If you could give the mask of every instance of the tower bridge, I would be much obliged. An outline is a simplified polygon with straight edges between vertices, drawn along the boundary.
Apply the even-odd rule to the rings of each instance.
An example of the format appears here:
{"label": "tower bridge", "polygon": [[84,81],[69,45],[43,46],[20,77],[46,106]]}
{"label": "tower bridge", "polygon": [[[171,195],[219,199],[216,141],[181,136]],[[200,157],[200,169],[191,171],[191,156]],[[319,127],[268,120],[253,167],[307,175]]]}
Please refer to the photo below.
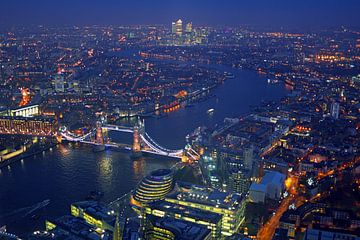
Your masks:
{"label": "tower bridge", "polygon": [[[163,147],[151,138],[145,130],[145,126],[144,121],[138,120],[136,124],[132,127],[106,124],[97,123],[96,128],[93,129],[86,134],[79,136],[73,134],[65,129],[60,133],[63,138],[68,141],[77,142],[81,142],[94,145],[101,145],[120,148],[130,150],[136,155],[141,155],[141,153],[148,153],[176,158],[181,159],[184,155],[184,149],[175,150],[171,150]],[[129,145],[120,143],[110,142],[105,135],[110,131],[114,131],[127,133],[131,133],[133,136],[133,141],[132,145]]]}
{"label": "tower bridge", "polygon": [[[200,155],[189,146],[184,149],[175,150],[167,149],[156,142],[145,130],[145,126],[144,121],[138,120],[134,126],[124,126],[108,124],[105,124],[98,122],[95,127],[85,134],[80,136],[69,131],[65,128],[59,129],[58,123],[53,118],[30,117],[8,116],[0,116],[0,134],[15,135],[21,135],[45,137],[55,137],[59,140],[65,140],[73,142],[80,142],[97,146],[101,149],[106,146],[124,149],[131,151],[136,156],[142,153],[148,153],[181,159],[184,161],[199,161]],[[133,140],[132,145],[121,143],[111,142],[107,135],[109,131],[113,131],[132,134]]]}

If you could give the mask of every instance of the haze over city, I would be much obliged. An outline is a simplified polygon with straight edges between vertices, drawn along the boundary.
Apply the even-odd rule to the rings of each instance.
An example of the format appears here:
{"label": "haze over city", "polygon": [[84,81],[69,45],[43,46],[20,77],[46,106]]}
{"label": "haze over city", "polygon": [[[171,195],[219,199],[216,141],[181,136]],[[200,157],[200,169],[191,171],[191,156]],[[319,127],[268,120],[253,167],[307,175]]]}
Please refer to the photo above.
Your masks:
{"label": "haze over city", "polygon": [[360,19],[359,13],[360,9],[358,0],[318,0],[314,1],[310,0],[237,0],[185,0],[181,1],[169,0],[108,0],[104,1],[98,0],[64,0],[60,1],[38,0],[29,1],[25,0],[3,0],[0,9],[0,26],[39,24],[48,24],[52,25],[71,24],[89,25],[126,24],[165,24],[171,21],[175,16],[190,20],[200,25],[225,25],[232,26],[242,24],[264,27],[277,27],[318,28],[324,26],[340,26],[359,27]]}

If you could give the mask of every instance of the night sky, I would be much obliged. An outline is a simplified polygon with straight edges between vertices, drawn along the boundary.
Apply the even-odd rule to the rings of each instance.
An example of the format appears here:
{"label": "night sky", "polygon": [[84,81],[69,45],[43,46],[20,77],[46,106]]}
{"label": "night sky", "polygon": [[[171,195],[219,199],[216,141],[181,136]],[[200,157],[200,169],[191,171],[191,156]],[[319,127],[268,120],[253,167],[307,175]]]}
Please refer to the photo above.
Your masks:
{"label": "night sky", "polygon": [[179,17],[186,21],[192,21],[196,25],[251,25],[263,27],[293,27],[306,28],[311,27],[315,28],[329,26],[339,26],[360,27],[360,0],[181,0],[65,0],[1,0],[0,7],[0,25],[5,26],[35,24],[53,25],[76,24],[80,25],[89,24],[97,24],[101,25],[112,24],[124,25],[143,24],[168,24]]}

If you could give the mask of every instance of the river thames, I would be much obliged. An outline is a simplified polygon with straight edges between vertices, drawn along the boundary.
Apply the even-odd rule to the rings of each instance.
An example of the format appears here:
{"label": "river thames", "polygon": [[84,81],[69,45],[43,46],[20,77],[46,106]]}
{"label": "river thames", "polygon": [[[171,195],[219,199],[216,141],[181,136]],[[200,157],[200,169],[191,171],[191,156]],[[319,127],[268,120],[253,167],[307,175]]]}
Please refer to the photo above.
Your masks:
{"label": "river thames", "polygon": [[[0,170],[0,226],[7,225],[8,230],[17,233],[30,232],[40,228],[44,228],[44,219],[69,214],[70,203],[83,200],[94,190],[104,192],[103,202],[109,202],[132,190],[145,174],[155,169],[171,167],[177,160],[152,157],[144,158],[138,161],[132,161],[128,154],[112,150],[97,153],[93,152],[90,146],[70,143],[59,145],[51,150],[44,153],[13,164],[9,167]],[[182,108],[162,118],[149,118],[145,120],[146,131],[153,139],[166,148],[179,149],[184,147],[186,135],[191,132],[197,127],[203,125],[213,125],[220,122],[226,117],[238,117],[249,112],[250,106],[259,105],[262,101],[277,100],[285,95],[286,91],[283,85],[269,85],[265,79],[253,72],[242,70],[233,70],[235,78],[227,80],[224,84],[213,90],[215,96],[206,101],[197,103],[193,107]],[[51,200],[50,204],[40,211],[27,215],[26,213],[31,207],[47,199]],[[214,113],[210,115],[206,113],[209,108],[214,108]]]}

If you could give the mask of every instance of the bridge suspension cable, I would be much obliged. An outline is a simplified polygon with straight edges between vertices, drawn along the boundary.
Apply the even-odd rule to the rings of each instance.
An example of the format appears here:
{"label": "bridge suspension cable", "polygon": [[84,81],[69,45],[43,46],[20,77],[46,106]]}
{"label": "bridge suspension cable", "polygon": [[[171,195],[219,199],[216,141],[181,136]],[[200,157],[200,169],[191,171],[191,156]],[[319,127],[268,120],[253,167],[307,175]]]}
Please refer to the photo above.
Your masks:
{"label": "bridge suspension cable", "polygon": [[89,136],[93,133],[94,130],[93,130],[88,133],[82,136],[77,136],[68,131],[64,132],[61,133],[61,134],[66,140],[71,141],[83,141]]}
{"label": "bridge suspension cable", "polygon": [[158,144],[145,132],[145,136],[150,140],[153,145],[155,145],[155,146],[163,151],[171,153],[179,153],[183,151],[181,150],[171,150],[163,147]]}
{"label": "bridge suspension cable", "polygon": [[[141,134],[140,135],[141,138],[147,146],[151,148],[151,149],[159,154],[169,156],[173,156],[178,157],[182,155],[183,151],[181,150],[168,150],[161,147],[152,140],[152,141],[147,140],[145,136]],[[147,136],[149,137],[148,134]]]}
{"label": "bridge suspension cable", "polygon": [[[150,152],[152,151],[160,155],[175,157],[181,157],[183,153],[183,150],[171,150],[161,146],[148,135],[148,133],[144,132],[143,134],[139,134],[140,137],[144,144],[152,150],[150,151],[145,149],[141,151]],[[93,130],[86,134],[82,136],[78,136],[68,131],[61,132],[62,137],[69,141],[80,142],[82,142],[92,144],[97,144],[86,139],[97,130],[93,128]],[[102,127],[108,130],[113,131],[117,131],[133,133],[134,131],[132,128],[113,125],[104,125]],[[115,144],[109,144],[109,143],[105,145],[118,146]]]}

